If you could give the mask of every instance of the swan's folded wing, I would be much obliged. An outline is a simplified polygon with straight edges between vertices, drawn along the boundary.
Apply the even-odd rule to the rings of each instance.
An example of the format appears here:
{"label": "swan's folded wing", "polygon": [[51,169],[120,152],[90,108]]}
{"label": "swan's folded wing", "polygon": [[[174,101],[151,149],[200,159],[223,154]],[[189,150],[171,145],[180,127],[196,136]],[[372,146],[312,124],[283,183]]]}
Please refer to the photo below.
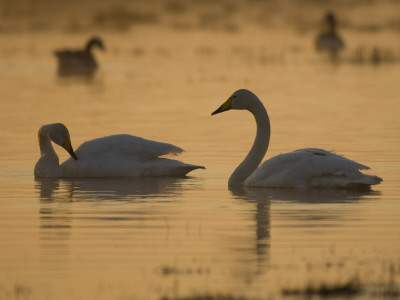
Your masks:
{"label": "swan's folded wing", "polygon": [[356,172],[362,170],[370,169],[369,167],[362,164],[356,162],[345,157],[326,150],[315,148],[304,148],[306,149],[301,149],[291,152],[294,155],[298,156],[299,160],[309,164],[309,167],[314,170],[318,170],[322,173],[333,173],[342,171],[345,172]]}
{"label": "swan's folded wing", "polygon": [[79,160],[68,159],[61,165],[62,169],[62,177],[131,177],[154,176],[183,176],[193,170],[205,167],[183,163],[177,160],[161,157],[160,156],[172,153],[177,154],[182,152],[182,149],[170,144],[147,140],[142,138],[126,135],[115,135],[97,139],[83,143],[75,152]]}
{"label": "swan's folded wing", "polygon": [[170,154],[174,154],[176,155],[184,151],[180,148],[171,144],[148,140],[143,138],[125,134],[116,135],[108,136],[96,139],[83,143],[75,152],[79,159],[98,159],[103,156],[108,156],[111,154],[118,157],[119,156],[128,157],[134,159],[147,160],[154,159],[160,156]]}
{"label": "swan's folded wing", "polygon": [[368,167],[331,152],[322,149],[310,148],[306,148],[283,154],[278,155],[264,162],[246,181],[248,185],[258,186],[279,187],[309,187],[312,181],[317,178],[339,176],[349,178],[357,178],[360,174],[360,170],[369,169]]}

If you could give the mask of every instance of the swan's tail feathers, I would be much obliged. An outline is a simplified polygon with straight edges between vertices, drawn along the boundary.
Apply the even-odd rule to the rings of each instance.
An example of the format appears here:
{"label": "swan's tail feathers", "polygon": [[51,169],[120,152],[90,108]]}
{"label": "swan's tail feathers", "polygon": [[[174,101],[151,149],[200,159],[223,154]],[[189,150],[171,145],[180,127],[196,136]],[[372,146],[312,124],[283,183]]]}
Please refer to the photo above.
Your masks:
{"label": "swan's tail feathers", "polygon": [[353,174],[355,173],[342,173],[344,174],[339,174],[319,177],[315,178],[311,181],[310,187],[315,188],[342,189],[365,190],[370,190],[372,185],[378,184],[383,181],[380,177],[373,175],[369,175],[361,173]]}
{"label": "swan's tail feathers", "polygon": [[169,144],[170,148],[168,153],[166,154],[171,154],[175,156],[176,156],[184,152],[184,150],[179,147]]}
{"label": "swan's tail feathers", "polygon": [[368,180],[371,182],[367,184],[374,185],[379,184],[383,181],[382,178],[379,177],[374,175],[366,175],[364,176],[368,176]]}
{"label": "swan's tail feathers", "polygon": [[185,176],[190,172],[197,169],[207,169],[203,166],[193,165],[186,165],[184,166],[180,166],[176,168],[174,174],[177,176]]}
{"label": "swan's tail feathers", "polygon": [[373,175],[369,175],[363,174],[363,176],[358,180],[351,182],[349,182],[346,186],[346,188],[350,189],[361,190],[370,190],[372,185],[376,185],[381,183],[383,181],[380,177]]}

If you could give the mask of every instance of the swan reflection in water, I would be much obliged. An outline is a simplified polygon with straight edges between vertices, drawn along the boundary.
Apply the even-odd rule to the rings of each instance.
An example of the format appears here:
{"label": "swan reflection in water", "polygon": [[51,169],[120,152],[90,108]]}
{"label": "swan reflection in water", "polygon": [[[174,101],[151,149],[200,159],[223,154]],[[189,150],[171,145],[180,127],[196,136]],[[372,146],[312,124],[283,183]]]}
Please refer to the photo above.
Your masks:
{"label": "swan reflection in water", "polygon": [[184,180],[188,180],[188,178],[165,177],[143,177],[141,178],[49,178],[35,178],[35,187],[39,192],[42,201],[77,201],[114,200],[134,201],[139,199],[154,198],[170,198],[179,195],[183,188],[182,184]]}
{"label": "swan reflection in water", "polygon": [[265,266],[269,261],[270,237],[270,212],[271,200],[269,196],[265,194],[266,190],[257,188],[248,188],[241,186],[229,186],[229,189],[234,198],[246,201],[254,204],[254,215],[256,235],[254,247],[250,247],[251,251],[255,252],[257,260],[256,274],[263,274],[266,270]]}
{"label": "swan reflection in water", "polygon": [[[101,206],[101,209],[94,208],[89,210],[86,204],[83,212],[82,207],[74,209],[73,203],[113,201],[113,202],[138,203],[151,200],[151,204],[172,201],[183,192],[183,182],[191,179],[185,178],[162,177],[150,178],[145,178],[81,178],[77,179],[45,178],[35,178],[35,188],[38,192],[41,205],[39,213],[40,223],[40,236],[42,248],[54,252],[54,246],[68,250],[70,246],[70,238],[74,219],[84,220],[90,220],[90,224],[106,228],[112,223],[118,222],[120,226],[136,226],[138,220],[144,221],[150,219],[164,222],[164,215],[156,212],[153,206],[150,212],[142,205],[125,205],[123,210],[119,209],[115,210],[114,206]],[[98,222],[93,223],[94,219]]]}
{"label": "swan reflection in water", "polygon": [[[286,214],[300,222],[307,223],[303,226],[310,226],[310,222],[317,220],[327,220],[332,219],[336,221],[341,218],[342,210],[335,210],[330,206],[329,211],[322,206],[324,204],[353,204],[368,197],[380,196],[380,192],[373,191],[363,192],[359,192],[352,190],[303,189],[305,190],[294,189],[272,188],[260,188],[237,186],[228,186],[233,197],[242,201],[254,204],[254,208],[250,211],[254,214],[255,240],[250,247],[246,248],[249,257],[256,255],[257,259],[257,265],[253,277],[267,272],[268,268],[270,255],[271,241],[271,204],[279,204],[284,203],[288,204],[292,203],[297,205],[291,209],[284,209]],[[319,206],[316,210],[299,211],[299,205],[306,205]],[[279,211],[274,211],[274,215],[279,214]]]}

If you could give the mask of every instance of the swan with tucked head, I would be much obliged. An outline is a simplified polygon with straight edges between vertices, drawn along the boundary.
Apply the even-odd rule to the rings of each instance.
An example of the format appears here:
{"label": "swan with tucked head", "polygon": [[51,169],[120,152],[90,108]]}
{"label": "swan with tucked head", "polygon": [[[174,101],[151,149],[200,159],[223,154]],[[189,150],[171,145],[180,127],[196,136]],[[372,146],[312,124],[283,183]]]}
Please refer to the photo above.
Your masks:
{"label": "swan with tucked head", "polygon": [[35,177],[62,177],[62,167],[59,163],[59,159],[53,147],[51,142],[53,142],[66,150],[70,154],[73,159],[77,160],[77,157],[74,151],[72,146],[69,132],[65,125],[59,123],[43,125],[39,130],[38,134],[41,156],[37,163],[36,163],[34,171]]}
{"label": "swan with tucked head", "polygon": [[254,143],[250,151],[244,160],[235,170],[229,178],[229,185],[235,186],[239,185],[259,187],[300,188],[348,188],[367,189],[372,185],[378,184],[383,180],[376,176],[361,173],[360,170],[369,169],[368,167],[323,149],[311,148],[302,149],[276,156],[266,161],[260,166],[259,166],[267,151],[270,138],[270,121],[266,110],[264,106],[257,96],[248,90],[242,89],[237,91],[224,103],[216,110],[211,114],[213,115],[233,109],[243,110],[247,110],[251,112],[255,118],[257,126],[257,131]]}
{"label": "swan with tucked head", "polygon": [[[65,125],[58,123],[41,126],[38,133],[41,156],[36,165],[34,171],[35,177],[131,177],[154,176],[183,176],[195,169],[205,168],[201,166],[188,164],[176,160],[159,157],[170,153],[175,154],[183,153],[182,149],[174,145],[150,140],[126,134],[108,136],[92,140],[84,143],[75,151],[73,150],[68,130]],[[72,156],[60,165],[58,157],[52,145],[52,141],[63,148]]]}

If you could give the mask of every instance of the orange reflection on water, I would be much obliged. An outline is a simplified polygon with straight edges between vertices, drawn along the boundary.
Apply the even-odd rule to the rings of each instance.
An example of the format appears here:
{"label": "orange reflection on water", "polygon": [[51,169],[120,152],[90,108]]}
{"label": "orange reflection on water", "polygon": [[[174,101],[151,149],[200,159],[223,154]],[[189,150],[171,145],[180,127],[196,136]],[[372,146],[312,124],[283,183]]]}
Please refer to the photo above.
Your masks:
{"label": "orange reflection on water", "polygon": [[[105,32],[103,37],[108,47],[105,53],[95,52],[101,67],[92,82],[56,78],[56,63],[51,51],[63,45],[80,45],[88,38],[86,33],[60,35],[49,31],[25,34],[0,35],[0,49],[19,49],[15,53],[0,57],[0,122],[2,146],[0,150],[0,238],[1,294],[3,298],[111,299],[120,298],[151,299],[203,294],[224,294],[257,298],[282,296],[282,289],[303,287],[310,283],[318,284],[347,281],[356,275],[362,283],[365,295],[373,295],[375,286],[388,284],[392,265],[395,284],[399,284],[399,227],[398,211],[399,149],[398,64],[379,66],[329,65],[322,63],[308,47],[309,40],[288,30],[245,29],[231,34],[205,31],[179,31],[151,26],[124,32]],[[385,180],[373,193],[357,194],[340,191],[294,191],[259,189],[227,189],[227,178],[249,149],[256,133],[253,117],[241,111],[211,118],[210,113],[238,88],[250,88],[260,97],[269,112],[272,128],[270,147],[266,157],[308,146],[327,148],[369,166]],[[75,148],[87,140],[111,134],[126,133],[175,144],[185,149],[182,160],[207,166],[207,170],[197,170],[184,179],[96,180],[88,179],[33,180],[33,168],[39,156],[37,131],[42,124],[60,122],[67,124]],[[56,148],[62,162],[69,154]],[[391,33],[384,33],[382,40],[390,40]],[[360,38],[348,32],[347,39]]]}

